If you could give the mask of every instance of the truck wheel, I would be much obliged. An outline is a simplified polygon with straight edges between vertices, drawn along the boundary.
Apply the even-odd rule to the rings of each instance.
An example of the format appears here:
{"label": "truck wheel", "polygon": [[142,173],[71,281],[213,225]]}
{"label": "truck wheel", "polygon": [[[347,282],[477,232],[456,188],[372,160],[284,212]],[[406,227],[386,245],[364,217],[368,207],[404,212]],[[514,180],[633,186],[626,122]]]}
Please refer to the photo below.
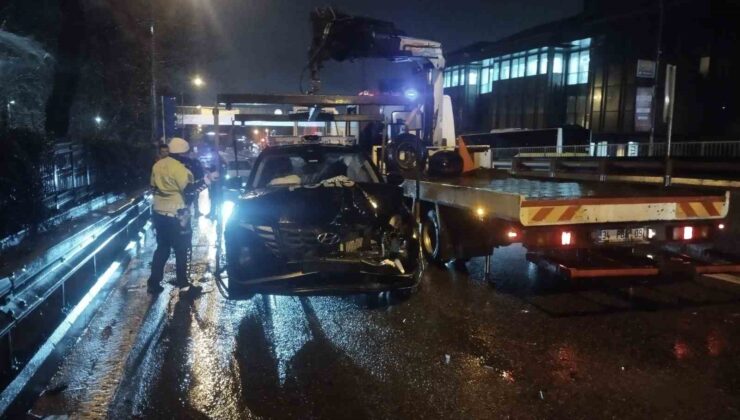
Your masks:
{"label": "truck wheel", "polygon": [[421,170],[424,169],[426,157],[423,150],[418,150],[419,142],[418,137],[411,135],[403,135],[394,141],[389,148],[388,160],[389,168],[403,172],[409,172],[416,168],[419,158],[419,153],[422,153],[422,163]]}
{"label": "truck wheel", "polygon": [[424,219],[422,225],[421,241],[422,245],[422,251],[426,259],[431,263],[438,264],[442,264],[443,262],[440,257],[441,250],[440,243],[440,227],[439,220],[435,211],[434,210],[430,210]]}

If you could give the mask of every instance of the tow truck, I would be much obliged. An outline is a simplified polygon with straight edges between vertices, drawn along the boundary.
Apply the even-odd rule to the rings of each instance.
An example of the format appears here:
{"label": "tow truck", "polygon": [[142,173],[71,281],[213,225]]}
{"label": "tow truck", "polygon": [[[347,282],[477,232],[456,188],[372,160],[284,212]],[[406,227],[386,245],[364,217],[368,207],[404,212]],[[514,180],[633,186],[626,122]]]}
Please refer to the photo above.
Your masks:
{"label": "tow truck", "polygon": [[[364,119],[359,115],[345,115],[344,120],[378,120],[392,127],[401,114],[409,125],[403,132],[406,146],[412,145],[411,159],[416,160],[413,170],[406,172],[402,188],[416,220],[420,251],[432,263],[452,262],[458,267],[473,257],[485,257],[485,277],[491,281],[491,256],[496,248],[517,243],[527,247],[531,261],[545,261],[568,278],[658,275],[665,261],[690,267],[696,272],[740,272],[740,264],[730,258],[712,260],[679,252],[667,253],[664,261],[640,252],[646,246],[683,245],[709,242],[724,233],[729,206],[729,193],[724,191],[671,188],[652,185],[519,178],[492,168],[479,168],[459,176],[436,177],[422,174],[421,162],[428,149],[458,153],[469,162],[473,160],[464,144],[455,145],[453,120],[449,99],[443,95],[442,76],[445,61],[440,43],[406,36],[391,23],[367,18],[349,16],[326,7],[312,13],[314,34],[307,67],[311,75],[311,88],[303,95],[254,95],[224,94],[218,96],[218,103],[274,103],[279,96],[279,102],[308,107],[307,120],[320,118],[322,108],[349,105],[381,105],[381,98],[318,95],[320,84],[319,72],[324,61],[331,59],[339,61],[360,58],[381,58],[418,63],[427,83],[414,105],[399,98],[384,98],[389,104],[406,106],[401,112],[377,113]],[[395,140],[387,129],[383,135],[379,164],[386,169],[387,148]],[[411,128],[411,122],[421,120],[420,127]]]}
{"label": "tow truck", "polygon": [[[423,105],[406,116],[411,122],[417,111],[422,114],[422,124],[415,150],[409,154],[416,165],[400,165],[414,170],[404,183],[405,195],[412,201],[420,224],[422,252],[432,262],[456,261],[458,267],[472,257],[485,256],[485,276],[492,281],[490,262],[494,248],[518,242],[526,247],[532,260],[550,262],[561,273],[570,278],[611,276],[656,275],[665,261],[680,262],[696,271],[740,271],[740,265],[730,259],[704,260],[681,253],[671,253],[659,261],[652,255],[639,253],[645,246],[684,245],[711,241],[724,232],[729,206],[729,191],[685,189],[653,185],[615,184],[550,179],[542,180],[513,177],[510,173],[482,167],[458,177],[429,177],[420,173],[424,156],[438,151],[459,152],[473,165],[468,146],[455,144],[451,102],[443,93],[442,78],[445,61],[441,44],[437,42],[408,38],[391,23],[340,14],[328,7],[312,14],[314,34],[309,63],[315,92],[322,61],[330,58],[340,61],[357,58],[380,57],[397,61],[416,61],[426,73],[427,86],[421,96]],[[403,146],[389,138],[392,147],[391,156],[410,147],[407,135]],[[388,152],[383,149],[380,160],[385,162]]]}

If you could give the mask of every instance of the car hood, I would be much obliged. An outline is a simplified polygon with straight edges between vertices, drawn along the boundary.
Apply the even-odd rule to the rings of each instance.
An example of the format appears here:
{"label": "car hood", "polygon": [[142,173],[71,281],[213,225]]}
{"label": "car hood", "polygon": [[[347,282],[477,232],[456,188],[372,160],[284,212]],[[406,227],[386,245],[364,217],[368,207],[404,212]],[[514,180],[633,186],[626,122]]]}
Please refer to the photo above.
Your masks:
{"label": "car hood", "polygon": [[404,211],[402,189],[397,186],[375,183],[356,183],[349,181],[341,182],[324,182],[317,185],[268,187],[252,191],[240,197],[236,205],[233,219],[253,224],[261,224],[272,225],[278,223],[289,223],[298,225],[315,226],[357,224],[385,224],[391,216]]}

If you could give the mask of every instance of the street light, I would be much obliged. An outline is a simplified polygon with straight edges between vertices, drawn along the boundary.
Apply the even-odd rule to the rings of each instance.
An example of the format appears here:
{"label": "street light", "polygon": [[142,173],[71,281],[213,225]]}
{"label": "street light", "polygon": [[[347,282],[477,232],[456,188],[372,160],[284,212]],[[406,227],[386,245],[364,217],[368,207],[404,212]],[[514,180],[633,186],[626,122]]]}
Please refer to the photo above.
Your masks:
{"label": "street light", "polygon": [[101,117],[99,115],[94,117],[95,124],[99,126],[102,122],[103,121]]}
{"label": "street light", "polygon": [[203,79],[198,75],[197,75],[192,79],[192,83],[195,87],[199,88],[205,85],[205,83]]}
{"label": "street light", "polygon": [[258,129],[254,129],[253,132],[254,135],[259,135],[259,131]]}

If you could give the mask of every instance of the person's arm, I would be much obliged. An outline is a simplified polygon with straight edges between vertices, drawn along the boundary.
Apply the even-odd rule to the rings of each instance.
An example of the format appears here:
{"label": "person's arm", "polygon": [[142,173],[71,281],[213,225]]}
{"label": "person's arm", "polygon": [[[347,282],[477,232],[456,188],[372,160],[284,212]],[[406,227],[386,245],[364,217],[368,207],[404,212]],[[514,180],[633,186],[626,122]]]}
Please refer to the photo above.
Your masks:
{"label": "person's arm", "polygon": [[186,188],[188,184],[192,183],[194,179],[192,173],[187,169],[183,165],[182,169],[175,172],[174,177],[177,186],[180,193],[184,193]]}
{"label": "person's arm", "polygon": [[150,186],[155,189],[157,188],[157,187],[155,179],[155,174],[154,167],[153,167],[151,172],[150,179]]}

